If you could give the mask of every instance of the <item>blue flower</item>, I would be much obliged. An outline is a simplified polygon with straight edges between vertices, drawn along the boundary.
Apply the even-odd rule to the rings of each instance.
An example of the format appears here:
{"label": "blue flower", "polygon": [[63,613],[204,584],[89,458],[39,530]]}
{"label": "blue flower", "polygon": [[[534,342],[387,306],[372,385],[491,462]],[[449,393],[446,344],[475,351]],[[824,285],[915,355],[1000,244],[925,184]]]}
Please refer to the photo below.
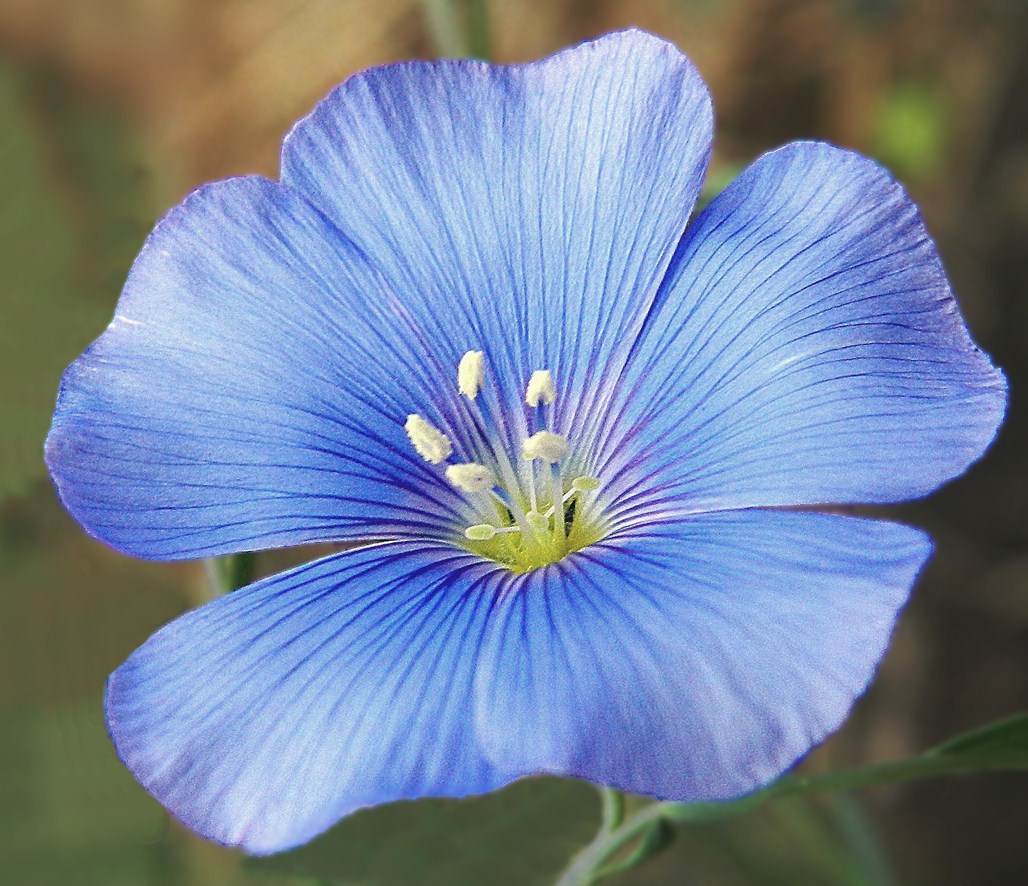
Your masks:
{"label": "blue flower", "polygon": [[823,143],[795,143],[761,157],[686,227],[710,158],[710,99],[696,70],[672,45],[640,32],[614,34],[529,66],[500,67],[469,61],[397,64],[357,74],[332,93],[286,137],[280,183],[249,176],[203,186],[160,222],[135,261],[111,326],[66,372],[46,449],[64,505],[97,538],[133,556],[186,559],[309,542],[370,542],[259,582],[183,616],[153,635],[108,680],[105,716],[119,755],[138,780],[178,818],[210,839],[266,854],[302,843],[358,808],[408,797],[476,795],[535,772],[577,776],[666,799],[730,798],[771,781],[840,724],[870,679],[930,545],[922,532],[898,524],[818,512],[826,505],[895,502],[924,495],[967,468],[988,446],[1005,411],[1005,381],[970,340],[917,211],[900,187],[872,161]]}

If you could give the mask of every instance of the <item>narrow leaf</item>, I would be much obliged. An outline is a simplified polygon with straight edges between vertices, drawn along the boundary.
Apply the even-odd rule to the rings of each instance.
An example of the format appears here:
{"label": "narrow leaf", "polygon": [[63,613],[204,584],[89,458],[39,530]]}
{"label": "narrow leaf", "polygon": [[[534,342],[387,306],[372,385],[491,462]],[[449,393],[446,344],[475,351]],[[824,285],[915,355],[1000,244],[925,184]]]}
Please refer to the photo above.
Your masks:
{"label": "narrow leaf", "polygon": [[768,800],[777,797],[846,791],[915,779],[946,775],[967,774],[979,771],[1028,770],[1028,713],[1021,713],[957,737],[916,757],[885,762],[839,772],[787,775],[764,789],[731,801],[716,803],[665,803],[665,815],[670,820],[685,822],[706,822],[745,813]]}

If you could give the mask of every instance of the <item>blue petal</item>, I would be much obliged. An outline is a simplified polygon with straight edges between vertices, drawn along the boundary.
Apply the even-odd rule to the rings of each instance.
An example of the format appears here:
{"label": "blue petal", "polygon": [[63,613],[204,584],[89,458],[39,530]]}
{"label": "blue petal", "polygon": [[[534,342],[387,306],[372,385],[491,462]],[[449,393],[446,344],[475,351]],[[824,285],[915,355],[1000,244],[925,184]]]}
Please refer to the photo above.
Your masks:
{"label": "blue petal", "polygon": [[256,853],[275,852],[305,842],[344,815],[367,805],[423,796],[459,796],[491,790],[524,775],[541,772],[574,775],[664,797],[709,800],[739,794],[772,778],[840,723],[884,651],[895,615],[930,547],[923,535],[906,527],[827,515],[753,511],[708,515],[613,535],[557,564],[520,576],[452,547],[395,542],[335,555],[219,599],[158,631],[110,677],[106,705],[108,727],[120,756],[139,781],[177,817],[206,837]]}
{"label": "blue petal", "polygon": [[65,374],[47,447],[47,459],[65,505],[90,532],[119,549],[142,556],[172,558],[196,557],[250,548],[376,534],[440,534],[462,504],[451,489],[413,453],[402,428],[406,415],[432,396],[439,385],[416,335],[409,333],[387,287],[359,253],[322,215],[289,188],[251,177],[218,183],[196,192],[157,226],[135,263],[110,328]]}
{"label": "blue petal", "polygon": [[894,619],[931,547],[924,534],[903,526],[828,515],[761,511],[740,511],[703,515],[613,535],[548,569],[536,571],[497,607],[477,679],[479,729],[494,758],[511,768],[573,775],[664,798],[693,801],[730,798],[769,782],[838,726],[869,681],[889,639]]}
{"label": "blue petal", "polygon": [[612,474],[626,467],[621,513],[639,518],[647,510],[681,512],[746,506],[895,501],[922,495],[965,470],[991,442],[1005,410],[1005,381],[968,337],[934,247],[911,200],[881,168],[866,159],[825,144],[801,142],[763,156],[714,201],[689,228],[609,413],[634,426],[634,440],[611,439],[605,459]]}
{"label": "blue petal", "polygon": [[646,307],[652,300],[697,196],[709,154],[712,122],[708,94],[695,68],[672,45],[638,31],[613,34],[531,65],[500,67],[467,60],[405,63],[374,69],[355,76],[331,93],[285,140],[282,178],[322,208],[381,268],[450,367],[468,349],[484,347],[504,389],[503,402],[518,403],[531,370],[548,367],[558,380],[564,402],[585,415],[604,393],[600,376],[625,355]]}
{"label": "blue petal", "polygon": [[496,570],[458,550],[391,543],[332,556],[225,596],[159,630],[110,677],[106,701],[107,725],[120,757],[139,781],[173,814],[205,837],[263,855],[308,841],[345,814],[371,804],[426,795],[460,796],[492,790],[511,779],[478,752],[472,708],[474,666],[493,596],[480,586]]}

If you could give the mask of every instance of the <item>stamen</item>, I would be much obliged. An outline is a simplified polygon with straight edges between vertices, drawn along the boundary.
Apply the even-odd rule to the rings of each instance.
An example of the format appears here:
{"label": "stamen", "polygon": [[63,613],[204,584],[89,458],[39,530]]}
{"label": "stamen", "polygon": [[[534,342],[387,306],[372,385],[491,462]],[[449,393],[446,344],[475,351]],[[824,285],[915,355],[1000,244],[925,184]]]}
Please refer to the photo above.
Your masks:
{"label": "stamen", "polygon": [[536,483],[534,464],[534,460],[529,460],[528,467],[528,484],[530,507],[530,512],[538,511]]}
{"label": "stamen", "polygon": [[[532,372],[523,397],[532,414],[524,414],[524,408],[517,406],[512,423],[505,418],[500,389],[484,383],[486,371],[484,351],[465,351],[457,366],[457,386],[462,400],[454,401],[455,413],[471,423],[468,428],[460,428],[449,415],[446,427],[456,434],[452,443],[444,431],[416,413],[408,415],[404,428],[419,456],[438,467],[448,483],[469,497],[464,505],[467,515],[462,533],[466,548],[519,574],[554,563],[603,537],[604,529],[599,496],[588,494],[601,487],[597,477],[575,476],[568,484],[561,472],[571,447],[568,438],[547,428],[559,422],[551,407],[558,397],[551,371],[543,369]],[[521,454],[528,463],[519,465],[517,454],[507,443],[511,432],[518,428],[524,429],[512,442],[521,439]],[[585,454],[576,441],[576,461]]]}
{"label": "stamen", "polygon": [[554,519],[554,541],[561,557],[566,551],[566,536],[564,522],[562,486],[560,468],[555,459],[551,466],[551,475],[550,479],[551,499],[553,503]]}
{"label": "stamen", "polygon": [[551,372],[547,370],[536,370],[531,376],[526,389],[525,402],[531,407],[538,407],[541,402],[548,405],[553,403],[557,397]]}
{"label": "stamen", "polygon": [[[562,507],[567,505],[570,500],[578,494],[596,490],[601,486],[600,481],[596,478],[585,476],[580,476],[573,479],[571,483],[571,488],[563,494],[561,502]],[[555,510],[552,505],[543,515],[547,520],[554,515]]]}
{"label": "stamen", "polygon": [[465,492],[472,493],[478,493],[488,491],[496,485],[496,478],[490,469],[478,463],[462,463],[448,466],[445,471],[446,478],[455,486]]}
{"label": "stamen", "polygon": [[546,431],[540,431],[523,441],[523,455],[527,460],[539,459],[550,464],[556,463],[566,455],[568,448],[568,440],[561,435]]}
{"label": "stamen", "polygon": [[409,414],[404,428],[412,444],[419,455],[427,461],[433,464],[438,464],[448,458],[452,451],[452,444],[443,432],[417,414]]}
{"label": "stamen", "polygon": [[[490,405],[484,404],[484,411],[473,397],[477,398],[484,375],[484,356],[482,351],[470,351],[465,353],[458,368],[458,384],[463,392],[469,399],[467,408],[479,434],[483,438],[488,439],[495,422],[486,419]],[[518,487],[517,474],[505,447],[493,448],[493,452],[499,482],[505,487],[513,489]],[[467,391],[463,388],[462,369],[467,373],[471,373],[472,377],[468,379]],[[470,381],[476,380],[473,395]]]}
{"label": "stamen", "polygon": [[461,393],[470,400],[475,400],[484,378],[484,355],[482,351],[468,351],[462,357],[458,366],[458,387]]}
{"label": "stamen", "polygon": [[538,533],[542,533],[547,531],[549,527],[549,523],[548,516],[543,514],[536,510],[526,513],[526,519],[532,529]]}
{"label": "stamen", "polygon": [[508,513],[515,522],[522,533],[527,536],[531,533],[531,525],[519,504],[504,490],[497,485],[488,490],[491,496],[503,513]]}
{"label": "stamen", "polygon": [[487,541],[500,534],[519,532],[520,528],[516,525],[504,527],[496,527],[491,524],[476,524],[466,528],[464,533],[466,538],[473,541]]}

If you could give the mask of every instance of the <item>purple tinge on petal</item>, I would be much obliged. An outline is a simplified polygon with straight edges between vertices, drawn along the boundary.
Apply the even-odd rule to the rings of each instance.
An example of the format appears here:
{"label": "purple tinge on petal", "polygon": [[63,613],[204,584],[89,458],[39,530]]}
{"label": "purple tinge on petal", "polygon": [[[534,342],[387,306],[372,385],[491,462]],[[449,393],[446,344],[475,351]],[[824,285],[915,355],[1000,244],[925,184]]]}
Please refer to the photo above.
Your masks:
{"label": "purple tinge on petal", "polygon": [[497,607],[477,677],[479,735],[494,759],[507,767],[577,776],[665,799],[700,801],[732,798],[770,782],[840,724],[870,680],[915,577],[931,551],[923,533],[904,526],[845,517],[755,510],[702,515],[617,533],[558,564],[528,575],[517,593],[506,596]]}
{"label": "purple tinge on petal", "polygon": [[602,377],[627,349],[646,305],[652,300],[691,211],[705,173],[711,142],[712,120],[709,96],[696,68],[672,45],[648,34],[632,31],[612,34],[530,65],[503,67],[468,60],[401,63],[359,73],[331,93],[285,140],[282,179],[312,200],[379,266],[438,350],[441,365],[452,366],[467,349],[485,349],[507,402],[517,405],[532,369],[552,369],[562,392],[561,420],[570,426],[603,395]]}
{"label": "purple tinge on petal", "polygon": [[387,287],[356,249],[313,207],[287,187],[254,177],[215,183],[196,192],[159,223],[134,264],[111,326],[65,373],[47,445],[47,461],[65,506],[95,536],[121,550],[148,558],[189,558],[310,541],[388,535],[437,536],[449,530],[460,503],[452,489],[413,452],[401,426],[414,401],[439,384],[414,336],[407,335]]}
{"label": "purple tinge on petal", "polygon": [[595,415],[597,425],[618,421],[633,428],[630,437],[612,435],[600,460],[612,474],[623,474],[616,513],[630,520],[659,514],[757,506],[896,501],[922,495],[965,470],[990,444],[1005,411],[1005,380],[967,335],[935,249],[912,202],[897,183],[872,161],[826,144],[800,142],[763,156],[712,202],[687,231],[625,376],[610,382],[617,392],[608,411]]}

